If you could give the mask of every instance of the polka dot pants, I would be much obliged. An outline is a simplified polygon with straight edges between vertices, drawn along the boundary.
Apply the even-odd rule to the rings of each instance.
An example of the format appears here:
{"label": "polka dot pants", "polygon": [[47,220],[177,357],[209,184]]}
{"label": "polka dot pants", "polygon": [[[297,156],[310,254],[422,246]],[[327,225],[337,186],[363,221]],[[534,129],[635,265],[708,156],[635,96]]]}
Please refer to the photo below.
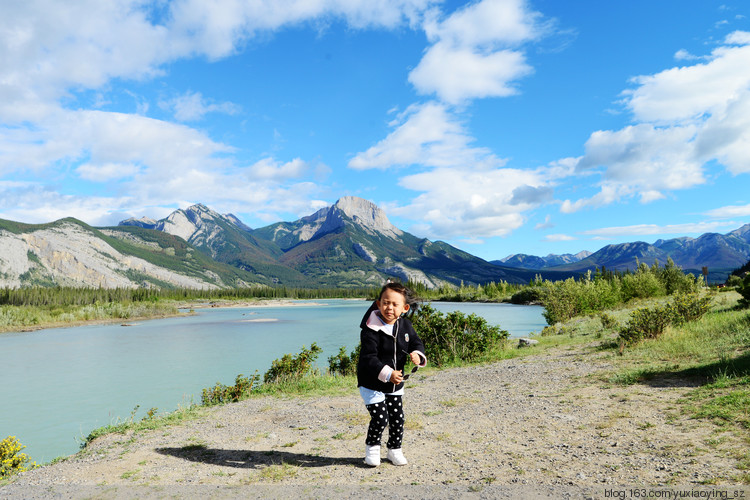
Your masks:
{"label": "polka dot pants", "polygon": [[383,432],[387,425],[389,428],[389,438],[387,444],[388,449],[400,449],[402,443],[404,427],[404,415],[402,403],[402,396],[398,396],[386,395],[385,401],[378,403],[365,405],[371,417],[366,440],[366,444],[371,446],[376,445],[380,445]]}

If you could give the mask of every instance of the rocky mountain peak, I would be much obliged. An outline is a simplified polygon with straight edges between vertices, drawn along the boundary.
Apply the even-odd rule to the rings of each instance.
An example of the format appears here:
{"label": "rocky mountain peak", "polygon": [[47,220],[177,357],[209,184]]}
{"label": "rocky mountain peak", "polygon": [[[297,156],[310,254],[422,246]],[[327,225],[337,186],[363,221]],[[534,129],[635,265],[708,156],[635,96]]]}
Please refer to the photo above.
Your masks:
{"label": "rocky mountain peak", "polygon": [[358,197],[348,196],[340,198],[333,206],[333,209],[329,215],[329,220],[333,215],[335,218],[334,212],[339,211],[368,232],[373,233],[379,233],[392,238],[396,238],[401,236],[403,232],[390,223],[384,211],[375,204],[367,200]]}

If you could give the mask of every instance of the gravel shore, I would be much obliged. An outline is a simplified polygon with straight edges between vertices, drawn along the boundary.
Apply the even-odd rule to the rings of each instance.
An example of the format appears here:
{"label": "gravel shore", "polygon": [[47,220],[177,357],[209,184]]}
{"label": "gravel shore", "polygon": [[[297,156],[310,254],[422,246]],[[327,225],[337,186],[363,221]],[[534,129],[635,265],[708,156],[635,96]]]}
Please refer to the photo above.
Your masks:
{"label": "gravel shore", "polygon": [[426,374],[419,372],[408,382],[405,400],[407,423],[403,450],[410,464],[399,468],[385,461],[375,469],[363,464],[364,438],[369,417],[355,389],[347,396],[323,397],[258,398],[209,409],[199,418],[156,430],[103,436],[72,458],[21,474],[0,490],[0,497],[27,498],[130,498],[134,497],[229,498],[296,496],[306,498],[380,498],[388,493],[400,498],[604,498],[608,491],[647,486],[652,491],[682,490],[699,491],[741,491],[750,499],[750,487],[734,485],[739,472],[733,453],[745,446],[730,430],[718,434],[717,425],[681,414],[676,401],[694,388],[688,381],[671,379],[627,386],[609,385],[603,375],[612,371],[617,359],[593,345],[556,348],[539,354],[480,366],[436,371]]}

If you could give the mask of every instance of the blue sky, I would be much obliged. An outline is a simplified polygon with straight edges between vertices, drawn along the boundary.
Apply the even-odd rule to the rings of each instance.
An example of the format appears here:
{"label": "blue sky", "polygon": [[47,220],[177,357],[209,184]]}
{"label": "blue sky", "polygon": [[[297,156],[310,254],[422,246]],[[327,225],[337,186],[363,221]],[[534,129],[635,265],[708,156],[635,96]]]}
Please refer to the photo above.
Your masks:
{"label": "blue sky", "polygon": [[95,226],[112,225],[130,216],[159,218],[198,202],[224,213],[232,212],[251,227],[298,219],[351,194],[381,205],[395,225],[418,236],[442,240],[490,261],[518,252],[539,255],[594,251],[610,243],[729,232],[750,221],[750,6],[745,1],[672,0],[623,2],[536,0],[486,0],[470,2],[359,0],[109,0],[3,2],[0,16],[0,218],[39,224],[71,215]]}

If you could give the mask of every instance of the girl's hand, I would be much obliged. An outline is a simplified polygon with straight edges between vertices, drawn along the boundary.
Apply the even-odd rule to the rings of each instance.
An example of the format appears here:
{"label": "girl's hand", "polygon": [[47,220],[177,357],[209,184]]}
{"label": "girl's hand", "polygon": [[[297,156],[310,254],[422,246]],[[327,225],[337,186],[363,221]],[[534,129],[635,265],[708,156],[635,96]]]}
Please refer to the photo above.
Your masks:
{"label": "girl's hand", "polygon": [[395,370],[391,373],[390,382],[396,384],[400,384],[403,380],[403,374],[401,370]]}
{"label": "girl's hand", "polygon": [[419,366],[421,362],[421,358],[419,354],[415,351],[411,353],[410,352],[410,357],[413,364]]}

